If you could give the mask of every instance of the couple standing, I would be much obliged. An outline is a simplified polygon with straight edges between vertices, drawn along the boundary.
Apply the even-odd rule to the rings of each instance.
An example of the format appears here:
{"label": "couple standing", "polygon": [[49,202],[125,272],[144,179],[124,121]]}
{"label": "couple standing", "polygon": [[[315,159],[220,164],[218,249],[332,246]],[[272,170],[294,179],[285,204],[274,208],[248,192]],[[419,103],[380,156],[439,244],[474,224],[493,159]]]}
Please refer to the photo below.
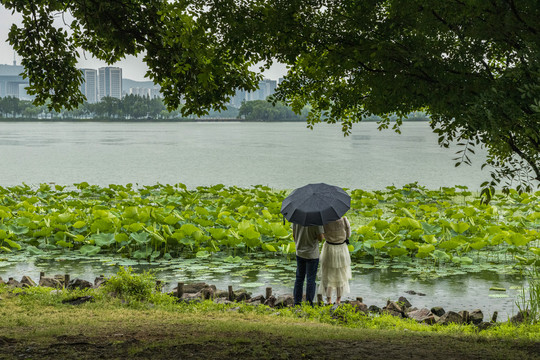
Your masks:
{"label": "couple standing", "polygon": [[[293,292],[294,298],[294,305],[298,305],[302,302],[304,281],[307,277],[306,296],[306,301],[312,305],[315,295],[317,270],[320,261],[319,277],[320,281],[318,293],[326,297],[327,304],[331,304],[332,293],[335,289],[336,297],[336,304],[340,304],[342,296],[350,292],[349,281],[352,277],[350,265],[351,261],[348,246],[348,240],[351,234],[351,229],[348,219],[344,216],[340,219],[328,223],[323,226],[304,226],[293,223],[292,227],[294,240],[296,245],[296,255],[297,263],[296,278]],[[319,258],[319,242],[325,241]]]}

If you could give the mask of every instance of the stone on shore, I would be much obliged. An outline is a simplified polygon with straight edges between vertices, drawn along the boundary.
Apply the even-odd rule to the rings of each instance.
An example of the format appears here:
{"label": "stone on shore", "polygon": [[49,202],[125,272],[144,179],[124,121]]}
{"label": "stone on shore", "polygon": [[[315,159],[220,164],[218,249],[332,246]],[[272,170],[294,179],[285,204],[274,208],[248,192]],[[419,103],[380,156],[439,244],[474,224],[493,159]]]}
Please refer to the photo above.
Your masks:
{"label": "stone on shore", "polygon": [[472,323],[476,325],[481,324],[483,321],[484,316],[482,311],[480,309],[476,309],[469,313],[469,318]]}
{"label": "stone on shore", "polygon": [[274,307],[275,303],[276,303],[277,299],[274,295],[272,295],[265,300],[264,305],[271,307]]}
{"label": "stone on shore", "polygon": [[20,283],[16,280],[12,278],[10,278],[6,284],[11,287],[14,288],[18,288],[22,287]]}
{"label": "stone on shore", "polygon": [[[186,293],[197,293],[204,289],[212,286],[214,291],[217,289],[214,285],[210,285],[206,283],[202,282],[200,283],[184,284],[183,288],[183,292]],[[173,291],[177,292],[177,288],[174,288]]]}
{"label": "stone on shore", "polygon": [[399,298],[397,303],[402,307],[405,312],[407,309],[412,307],[411,303],[405,297],[401,296]]}
{"label": "stone on shore", "polygon": [[463,319],[461,315],[453,311],[448,311],[441,316],[437,322],[438,324],[447,325],[451,323],[461,324],[463,323]]}
{"label": "stone on shore", "polygon": [[70,281],[68,285],[68,289],[85,289],[92,288],[93,286],[91,282],[81,279],[77,278]]}
{"label": "stone on shore", "polygon": [[396,302],[388,300],[387,304],[383,309],[383,311],[385,311],[391,314],[391,315],[395,315],[392,313],[399,313],[401,317],[402,314],[403,316],[404,311],[402,306]]}
{"label": "stone on shore", "polygon": [[106,285],[107,279],[103,276],[98,276],[100,277],[96,277],[94,281],[94,288],[97,288],[103,286],[105,283]]}
{"label": "stone on shore", "polygon": [[276,308],[282,308],[292,306],[294,305],[294,298],[292,294],[288,294],[284,295],[280,295],[276,300],[274,306]]}
{"label": "stone on shore", "polygon": [[237,301],[237,302],[249,300],[251,297],[250,293],[249,293],[244,289],[240,289],[236,291],[233,291],[233,297],[235,297],[231,300]]}
{"label": "stone on shore", "polygon": [[431,308],[431,312],[435,315],[441,317],[445,314],[445,311],[442,307],[439,306]]}
{"label": "stone on shore", "polygon": [[431,311],[430,310],[426,308],[421,308],[423,309],[411,311],[406,314],[407,317],[421,323],[426,321],[427,319],[433,315]]}
{"label": "stone on shore", "polygon": [[367,305],[360,301],[351,301],[350,304],[355,310],[357,312],[362,312],[366,314],[370,313]]}
{"label": "stone on shore", "polygon": [[22,288],[23,287],[35,287],[36,285],[36,283],[28,276],[23,276],[20,282]]}
{"label": "stone on shore", "polygon": [[54,278],[46,277],[42,277],[39,282],[39,286],[44,287],[58,288],[62,288],[62,284],[61,283],[58,279]]}
{"label": "stone on shore", "polygon": [[255,305],[264,304],[266,299],[265,298],[263,295],[257,295],[247,300],[246,302],[250,304]]}

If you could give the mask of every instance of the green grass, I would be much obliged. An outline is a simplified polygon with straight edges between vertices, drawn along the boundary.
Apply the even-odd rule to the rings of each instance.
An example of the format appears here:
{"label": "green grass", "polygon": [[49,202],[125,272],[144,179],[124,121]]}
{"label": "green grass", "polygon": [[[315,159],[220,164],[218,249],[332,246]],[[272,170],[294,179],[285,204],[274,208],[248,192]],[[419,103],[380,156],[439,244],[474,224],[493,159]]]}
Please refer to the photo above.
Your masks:
{"label": "green grass", "polygon": [[[0,353],[0,358],[16,358],[23,352],[27,358],[160,358],[229,358],[233,357],[256,358],[396,358],[445,358],[444,353],[450,358],[533,359],[540,349],[540,324],[515,326],[505,323],[481,332],[471,325],[428,326],[390,316],[364,316],[345,306],[333,315],[329,307],[275,309],[244,304],[221,305],[208,301],[192,304],[176,303],[175,299],[165,294],[154,292],[142,301],[120,299],[109,296],[107,289],[80,291],[60,291],[52,294],[50,289],[37,287],[13,292],[4,287],[0,289],[0,344],[4,345]],[[76,306],[63,304],[62,300],[82,295],[93,295],[96,301]]]}

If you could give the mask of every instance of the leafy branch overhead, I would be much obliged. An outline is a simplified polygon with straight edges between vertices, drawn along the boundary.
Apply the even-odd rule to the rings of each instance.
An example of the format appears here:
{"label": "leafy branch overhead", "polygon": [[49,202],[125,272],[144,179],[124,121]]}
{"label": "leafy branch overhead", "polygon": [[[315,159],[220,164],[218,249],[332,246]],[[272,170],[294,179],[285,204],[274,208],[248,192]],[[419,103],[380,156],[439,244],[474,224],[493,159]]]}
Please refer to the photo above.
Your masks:
{"label": "leafy branch overhead", "polygon": [[[262,0],[243,1],[221,0],[169,1],[162,0],[72,1],[43,1],[1,0],[5,6],[23,14],[25,20],[21,28],[13,27],[8,39],[22,58],[37,103],[49,101],[52,107],[74,107],[83,100],[78,88],[81,78],[75,67],[79,49],[112,63],[127,55],[143,54],[149,70],[147,75],[163,89],[166,105],[172,110],[184,99],[183,115],[206,113],[210,108],[222,109],[237,89],[254,90],[261,76],[259,72],[250,70],[254,64],[278,61],[288,65],[288,72],[274,99],[291,106],[298,113],[309,103],[308,125],[312,126],[319,122],[340,123],[345,134],[349,133],[353,124],[366,116],[377,115],[382,117],[381,128],[389,127],[389,114],[397,114],[401,119],[413,111],[422,110],[431,115],[431,124],[443,147],[454,141],[464,144],[457,163],[468,163],[475,146],[482,144],[490,152],[486,164],[492,168],[492,180],[485,183],[485,195],[490,196],[490,187],[519,185],[522,191],[540,183],[540,28],[537,20],[540,16],[540,4],[537,0],[451,1],[429,0],[300,1]],[[52,20],[60,13],[65,14],[63,24]]]}

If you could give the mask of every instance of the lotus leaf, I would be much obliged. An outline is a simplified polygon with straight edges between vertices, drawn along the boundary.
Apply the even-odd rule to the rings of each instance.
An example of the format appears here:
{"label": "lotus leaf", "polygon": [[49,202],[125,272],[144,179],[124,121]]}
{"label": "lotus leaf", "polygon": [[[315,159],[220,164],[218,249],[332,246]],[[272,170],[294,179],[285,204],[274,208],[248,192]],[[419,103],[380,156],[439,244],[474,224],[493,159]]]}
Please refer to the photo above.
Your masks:
{"label": "lotus leaf", "polygon": [[263,283],[252,282],[250,283],[242,283],[241,286],[247,288],[256,288],[265,286],[265,284]]}
{"label": "lotus leaf", "polygon": [[269,220],[271,220],[273,217],[271,213],[268,210],[264,209],[262,211],[263,218]]}
{"label": "lotus leaf", "polygon": [[171,214],[169,215],[163,219],[163,222],[169,225],[173,225],[179,222],[180,220],[181,219],[176,216]]}
{"label": "lotus leaf", "polygon": [[198,258],[206,258],[210,256],[211,254],[207,251],[199,251],[194,255]]}
{"label": "lotus leaf", "polygon": [[429,244],[432,244],[437,243],[437,239],[436,239],[435,235],[423,235],[422,237],[425,242]]}
{"label": "lotus leaf", "polygon": [[72,248],[74,245],[71,243],[67,242],[63,240],[61,240],[56,242],[56,245],[58,245],[64,248]]}
{"label": "lotus leaf", "polygon": [[132,233],[130,234],[130,238],[132,238],[134,240],[140,245],[148,243],[150,240],[148,233],[144,232],[140,232],[138,233]]}
{"label": "lotus leaf", "polygon": [[12,248],[19,250],[21,250],[21,247],[17,242],[7,239],[2,240]]}
{"label": "lotus leaf", "polygon": [[186,223],[188,224],[183,224],[180,228],[181,231],[186,235],[191,236],[195,231],[199,231],[199,228],[196,226],[190,223]]}
{"label": "lotus leaf", "polygon": [[439,233],[441,231],[441,227],[440,226],[436,224],[432,224],[425,222],[421,222],[421,226],[424,230],[425,233],[429,235],[431,234],[432,235]]}
{"label": "lotus leaf", "polygon": [[414,241],[410,240],[406,240],[402,243],[405,248],[413,250],[417,248],[418,247],[416,243]]}
{"label": "lotus leaf", "polygon": [[140,250],[136,251],[132,254],[133,258],[141,260],[144,259],[148,258],[153,252],[154,251],[150,248],[151,249]]}
{"label": "lotus leaf", "polygon": [[427,254],[431,253],[431,252],[435,251],[435,249],[434,245],[430,244],[426,244],[418,246],[418,253]]}
{"label": "lotus leaf", "polygon": [[261,246],[263,249],[271,252],[275,252],[277,251],[275,247],[274,246],[269,244],[264,244],[264,242]]}
{"label": "lotus leaf", "polygon": [[408,252],[409,251],[405,248],[391,248],[387,253],[388,255],[392,257],[396,257],[407,254]]}
{"label": "lotus leaf", "polygon": [[25,226],[9,225],[8,228],[10,232],[16,235],[23,235],[29,232],[29,228]]}
{"label": "lotus leaf", "polygon": [[11,253],[12,252],[11,249],[8,248],[4,246],[0,246],[0,250],[2,250],[2,251]]}
{"label": "lotus leaf", "polygon": [[517,233],[512,233],[511,235],[506,237],[505,240],[509,245],[521,246],[525,245],[530,241],[526,237],[521,234]]}
{"label": "lotus leaf", "polygon": [[84,255],[89,256],[95,255],[99,253],[101,249],[99,246],[89,245],[83,245],[79,250],[80,253]]}
{"label": "lotus leaf", "polygon": [[71,226],[76,229],[80,229],[86,226],[86,222],[80,220],[78,221],[77,221]]}
{"label": "lotus leaf", "polygon": [[99,233],[101,234],[96,234],[92,235],[89,239],[94,241],[94,244],[102,248],[107,247],[115,243],[115,235],[112,233]]}
{"label": "lotus leaf", "polygon": [[211,236],[216,240],[221,240],[227,237],[227,229],[223,228],[209,228],[207,229]]}
{"label": "lotus leaf", "polygon": [[125,227],[127,231],[132,232],[137,232],[141,231],[144,227],[144,224],[142,223],[133,223],[128,225],[124,225],[124,229]]}
{"label": "lotus leaf", "polygon": [[35,256],[37,255],[41,255],[45,254],[45,252],[41,250],[34,246],[30,245],[31,246],[27,246],[26,249],[30,254]]}
{"label": "lotus leaf", "polygon": [[210,212],[205,208],[198,206],[194,208],[196,214],[200,216],[209,216],[210,214]]}
{"label": "lotus leaf", "polygon": [[451,223],[450,226],[456,233],[461,234],[468,230],[470,227],[471,226],[467,223],[463,222],[458,222],[460,223]]}
{"label": "lotus leaf", "polygon": [[115,234],[115,241],[116,243],[120,243],[129,241],[129,236],[127,234],[123,233],[117,233],[119,234]]}
{"label": "lotus leaf", "polygon": [[296,247],[294,242],[290,242],[285,246],[284,251],[284,253],[288,254],[295,253],[296,251]]}
{"label": "lotus leaf", "polygon": [[400,226],[408,228],[417,229],[422,229],[422,225],[417,220],[410,218],[399,218],[398,222]]}
{"label": "lotus leaf", "polygon": [[191,236],[199,243],[206,241],[210,239],[210,237],[204,234],[202,231],[198,230],[194,232],[193,232]]}
{"label": "lotus leaf", "polygon": [[72,220],[73,216],[73,214],[69,213],[66,212],[66,213],[59,214],[57,217],[57,221],[64,224],[69,222]]}
{"label": "lotus leaf", "polygon": [[136,219],[138,216],[138,208],[134,206],[131,206],[124,209],[123,215],[125,218],[129,218]]}
{"label": "lotus leaf", "polygon": [[451,259],[450,254],[449,256],[446,252],[439,250],[434,250],[431,254],[431,256],[440,261],[447,261]]}
{"label": "lotus leaf", "polygon": [[273,236],[277,237],[279,238],[288,236],[289,234],[288,228],[287,228],[283,225],[280,223],[271,223],[270,226]]}

